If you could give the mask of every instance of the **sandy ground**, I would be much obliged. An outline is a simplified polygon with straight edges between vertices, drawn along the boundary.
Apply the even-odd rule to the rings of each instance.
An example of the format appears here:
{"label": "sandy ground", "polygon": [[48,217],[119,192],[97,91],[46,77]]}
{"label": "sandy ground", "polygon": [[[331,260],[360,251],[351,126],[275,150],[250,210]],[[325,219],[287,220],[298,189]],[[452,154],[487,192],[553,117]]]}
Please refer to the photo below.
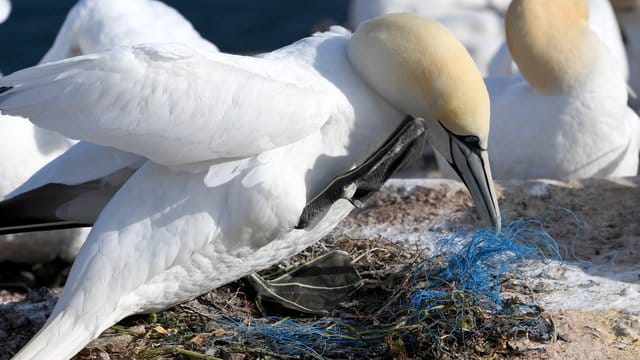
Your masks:
{"label": "sandy ground", "polygon": [[[553,181],[536,181],[503,183],[498,187],[503,223],[519,220],[537,220],[564,248],[564,261],[548,261],[531,263],[521,270],[523,277],[514,280],[515,292],[539,304],[547,310],[555,321],[562,340],[544,347],[544,351],[523,357],[529,359],[640,359],[640,191],[638,178],[627,179],[574,181],[566,183]],[[381,236],[394,241],[415,243],[428,250],[433,248],[436,239],[456,231],[472,229],[477,222],[477,215],[471,207],[471,199],[460,182],[428,180],[393,180],[362,209],[358,209],[335,230],[334,234],[357,237],[361,236],[370,237]],[[533,350],[538,349],[537,345],[530,344]]]}
{"label": "sandy ground", "polygon": [[[549,260],[530,263],[522,268],[505,287],[505,291],[541,305],[554,320],[560,340],[550,344],[513,343],[510,347],[520,350],[520,359],[640,359],[640,179],[629,179],[576,181],[567,183],[543,181],[501,183],[498,188],[504,224],[517,220],[537,220],[564,248],[564,261]],[[470,198],[461,183],[445,180],[392,180],[381,193],[376,194],[364,208],[355,211],[331,233],[333,238],[344,236],[377,239],[381,237],[397,242],[415,244],[424,249],[433,249],[435,240],[447,234],[477,228],[477,217]],[[15,292],[0,291],[0,321],[0,359],[6,359],[15,346],[26,341],[43,321],[55,301],[52,293],[43,290],[31,293],[26,301],[11,302],[25,297]],[[80,358],[117,359],[119,343],[131,344],[134,335],[110,332],[94,343]]]}

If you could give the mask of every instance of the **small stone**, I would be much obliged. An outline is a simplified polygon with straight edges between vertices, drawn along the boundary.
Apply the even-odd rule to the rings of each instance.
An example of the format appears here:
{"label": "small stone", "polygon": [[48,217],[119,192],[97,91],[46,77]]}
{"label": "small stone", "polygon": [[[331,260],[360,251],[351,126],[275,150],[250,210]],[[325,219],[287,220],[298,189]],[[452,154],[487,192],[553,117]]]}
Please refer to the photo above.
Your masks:
{"label": "small stone", "polygon": [[532,351],[544,350],[547,346],[543,344],[539,344],[533,343],[527,340],[512,340],[507,343],[510,348],[514,351],[519,353],[523,353],[527,352]]}
{"label": "small stone", "polygon": [[616,343],[616,347],[621,350],[623,350],[628,347],[629,344],[623,341],[621,341]]}
{"label": "small stone", "polygon": [[246,359],[246,355],[245,354],[237,353],[231,353],[228,358],[230,360],[244,360]]}
{"label": "small stone", "polygon": [[557,337],[558,339],[567,343],[571,343],[575,341],[576,341],[577,337],[573,334],[566,332],[568,333],[558,333]]}
{"label": "small stone", "polygon": [[146,329],[144,325],[134,325],[136,326],[129,327],[128,330],[138,334],[143,335],[146,333]]}
{"label": "small stone", "polygon": [[624,314],[615,320],[612,329],[614,333],[617,337],[628,338],[634,341],[640,340],[640,319],[636,316],[629,314]]}
{"label": "small stone", "polygon": [[93,340],[90,344],[87,345],[86,349],[93,350],[100,349],[104,349],[108,351],[120,350],[125,348],[135,341],[134,336],[127,334],[120,335],[102,336],[97,339]]}
{"label": "small stone", "polygon": [[537,282],[532,289],[535,293],[541,293],[550,291],[550,287],[551,287],[548,283],[542,282]]}
{"label": "small stone", "polygon": [[617,337],[629,337],[633,334],[631,332],[632,330],[626,326],[625,326],[621,324],[615,324],[612,329]]}

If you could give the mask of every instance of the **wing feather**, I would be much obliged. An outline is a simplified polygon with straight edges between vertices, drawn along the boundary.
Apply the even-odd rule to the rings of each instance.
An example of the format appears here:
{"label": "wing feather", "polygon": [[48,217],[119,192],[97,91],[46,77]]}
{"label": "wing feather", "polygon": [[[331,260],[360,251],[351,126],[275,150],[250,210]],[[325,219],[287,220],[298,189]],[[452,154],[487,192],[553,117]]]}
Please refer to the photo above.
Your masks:
{"label": "wing feather", "polygon": [[254,155],[297,141],[318,130],[330,117],[335,110],[335,88],[310,67],[291,61],[262,59],[224,54],[206,53],[178,44],[157,44],[117,48],[107,52],[70,59],[23,70],[0,79],[0,86],[13,87],[0,96],[0,109],[4,113],[26,116],[37,125],[63,134],[69,137],[115,148],[140,155],[162,165],[178,165],[220,159],[236,159]]}
{"label": "wing feather", "polygon": [[108,178],[127,169],[134,170],[140,167],[146,159],[138,156],[111,148],[84,142],[79,142],[64,153],[49,163],[37,172],[23,184],[5,197],[7,200],[50,184],[57,184],[73,186],[98,180],[104,182],[115,181],[114,186],[119,187],[124,180]]}

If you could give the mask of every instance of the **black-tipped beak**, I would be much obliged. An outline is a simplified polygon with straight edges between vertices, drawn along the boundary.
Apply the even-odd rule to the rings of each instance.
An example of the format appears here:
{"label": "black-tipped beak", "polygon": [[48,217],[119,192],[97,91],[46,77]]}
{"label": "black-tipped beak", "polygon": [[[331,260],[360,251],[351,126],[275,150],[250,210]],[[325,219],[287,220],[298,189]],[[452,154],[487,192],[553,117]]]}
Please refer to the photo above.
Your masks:
{"label": "black-tipped beak", "polygon": [[477,137],[471,136],[459,136],[452,133],[441,125],[439,121],[433,120],[426,120],[426,138],[432,145],[450,164],[465,184],[473,198],[482,220],[499,230],[501,226],[501,220],[497,198],[495,191],[489,163],[488,153],[486,149],[481,148]]}

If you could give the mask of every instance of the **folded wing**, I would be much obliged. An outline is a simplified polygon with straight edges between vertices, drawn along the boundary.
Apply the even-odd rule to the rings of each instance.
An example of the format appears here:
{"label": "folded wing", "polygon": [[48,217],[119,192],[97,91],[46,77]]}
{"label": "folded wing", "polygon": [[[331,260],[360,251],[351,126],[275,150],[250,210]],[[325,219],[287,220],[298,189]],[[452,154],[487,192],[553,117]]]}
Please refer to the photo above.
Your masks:
{"label": "folded wing", "polygon": [[116,149],[84,142],[80,142],[33,175],[28,181],[8,195],[0,204],[0,235],[14,233],[79,227],[92,225],[101,211],[125,182],[147,160],[136,155],[120,151]]}
{"label": "folded wing", "polygon": [[318,130],[329,118],[335,109],[335,88],[315,73],[311,67],[282,59],[278,61],[231,55],[201,52],[178,44],[162,45],[155,44],[119,48],[107,52],[74,58],[23,70],[0,79],[0,87],[6,88],[0,95],[0,112],[25,116],[38,126],[57,131],[69,137],[115,148],[142,156],[162,165],[179,165],[219,159],[223,160],[243,158],[297,141]]}

